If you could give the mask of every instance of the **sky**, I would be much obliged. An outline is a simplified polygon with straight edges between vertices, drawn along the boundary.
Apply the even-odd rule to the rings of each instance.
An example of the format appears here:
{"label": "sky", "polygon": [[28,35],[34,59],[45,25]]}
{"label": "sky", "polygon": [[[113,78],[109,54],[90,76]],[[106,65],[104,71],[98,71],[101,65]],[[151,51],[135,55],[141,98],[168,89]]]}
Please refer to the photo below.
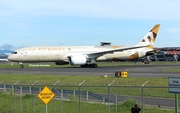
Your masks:
{"label": "sky", "polygon": [[0,46],[6,44],[12,45],[16,48],[31,46],[56,46],[60,45],[71,46],[96,46],[100,45],[100,42],[111,42],[112,45],[116,45],[131,46],[136,45],[144,36],[155,24],[161,24],[157,38],[155,43],[155,47],[180,47],[180,13],[179,15],[180,7],[180,1],[176,0],[4,0],[0,2]]}

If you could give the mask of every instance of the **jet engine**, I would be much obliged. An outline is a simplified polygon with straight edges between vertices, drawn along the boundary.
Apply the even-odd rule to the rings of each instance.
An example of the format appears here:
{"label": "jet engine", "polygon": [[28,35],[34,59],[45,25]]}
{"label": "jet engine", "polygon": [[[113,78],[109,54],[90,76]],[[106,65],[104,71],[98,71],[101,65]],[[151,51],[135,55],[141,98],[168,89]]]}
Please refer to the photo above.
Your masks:
{"label": "jet engine", "polygon": [[78,64],[76,65],[82,65],[86,64],[87,60],[86,56],[84,55],[73,55],[68,57],[69,63],[69,64],[74,65]]}

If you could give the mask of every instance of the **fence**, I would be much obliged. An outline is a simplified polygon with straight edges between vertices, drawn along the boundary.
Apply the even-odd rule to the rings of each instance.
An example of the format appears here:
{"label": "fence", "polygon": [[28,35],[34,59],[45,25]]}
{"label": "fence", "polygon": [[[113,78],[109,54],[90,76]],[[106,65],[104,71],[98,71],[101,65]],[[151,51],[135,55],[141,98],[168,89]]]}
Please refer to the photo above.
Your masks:
{"label": "fence", "polygon": [[[119,104],[124,102],[129,99],[134,99],[137,103],[141,104],[142,109],[142,113],[144,112],[144,107],[148,107],[165,108],[170,108],[174,109],[175,105],[174,94],[167,93],[169,87],[165,86],[145,86],[149,82],[147,81],[142,84],[138,86],[128,85],[124,86],[114,85],[113,86],[114,80],[106,86],[92,85],[83,85],[84,81],[83,81],[77,85],[57,85],[58,81],[56,83],[43,85],[37,84],[36,85],[37,81],[30,85],[19,85],[19,80],[13,84],[7,85],[9,84],[2,84],[4,81],[0,82],[0,91],[11,97],[7,97],[10,102],[9,108],[12,108],[10,112],[19,113],[70,113],[68,112],[75,113],[87,113],[87,106],[92,109],[97,109],[91,104],[85,105],[85,103],[100,103],[106,106],[104,110],[108,113],[113,112],[118,113],[121,111],[121,107],[119,107]],[[38,96],[42,91],[46,85],[54,95],[46,105],[42,101],[44,100],[39,99]],[[75,107],[75,110],[72,111],[70,109]],[[89,113],[91,113],[90,111],[89,109]],[[72,104],[72,106],[69,105]]]}

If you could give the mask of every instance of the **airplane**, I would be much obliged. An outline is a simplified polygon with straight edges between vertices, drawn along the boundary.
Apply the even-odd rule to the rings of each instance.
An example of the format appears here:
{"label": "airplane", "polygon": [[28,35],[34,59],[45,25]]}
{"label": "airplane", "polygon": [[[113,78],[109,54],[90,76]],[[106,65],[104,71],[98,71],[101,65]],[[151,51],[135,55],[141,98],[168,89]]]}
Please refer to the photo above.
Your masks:
{"label": "airplane", "polygon": [[0,61],[3,62],[8,62],[8,60],[9,62],[8,57],[11,53],[2,53],[4,54],[0,54]]}
{"label": "airplane", "polygon": [[26,47],[18,49],[13,52],[8,56],[8,60],[12,62],[17,62],[20,64],[20,68],[24,68],[24,67],[23,63],[44,62],[55,62],[56,65],[62,65],[66,64],[75,65],[79,65],[82,67],[93,67],[95,68],[99,66],[95,63],[101,61],[113,61],[128,60],[132,60],[144,57],[145,56],[150,55],[154,52],[153,48],[155,40],[157,36],[160,25],[161,24],[157,24],[153,26],[153,27],[143,38],[137,45],[133,46],[42,46]]}
{"label": "airplane", "polygon": [[8,62],[10,60],[6,59],[0,59],[1,62]]}

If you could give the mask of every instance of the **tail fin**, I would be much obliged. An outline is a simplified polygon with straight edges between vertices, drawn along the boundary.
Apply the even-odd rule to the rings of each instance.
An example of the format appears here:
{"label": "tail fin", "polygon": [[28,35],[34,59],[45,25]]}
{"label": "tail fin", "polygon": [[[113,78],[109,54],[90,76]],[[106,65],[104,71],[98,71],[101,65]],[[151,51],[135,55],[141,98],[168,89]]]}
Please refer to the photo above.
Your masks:
{"label": "tail fin", "polygon": [[147,45],[151,45],[147,47],[150,48],[152,49],[154,45],[155,39],[156,41],[156,36],[157,36],[160,25],[161,24],[156,24],[144,37],[137,45],[138,46]]}

